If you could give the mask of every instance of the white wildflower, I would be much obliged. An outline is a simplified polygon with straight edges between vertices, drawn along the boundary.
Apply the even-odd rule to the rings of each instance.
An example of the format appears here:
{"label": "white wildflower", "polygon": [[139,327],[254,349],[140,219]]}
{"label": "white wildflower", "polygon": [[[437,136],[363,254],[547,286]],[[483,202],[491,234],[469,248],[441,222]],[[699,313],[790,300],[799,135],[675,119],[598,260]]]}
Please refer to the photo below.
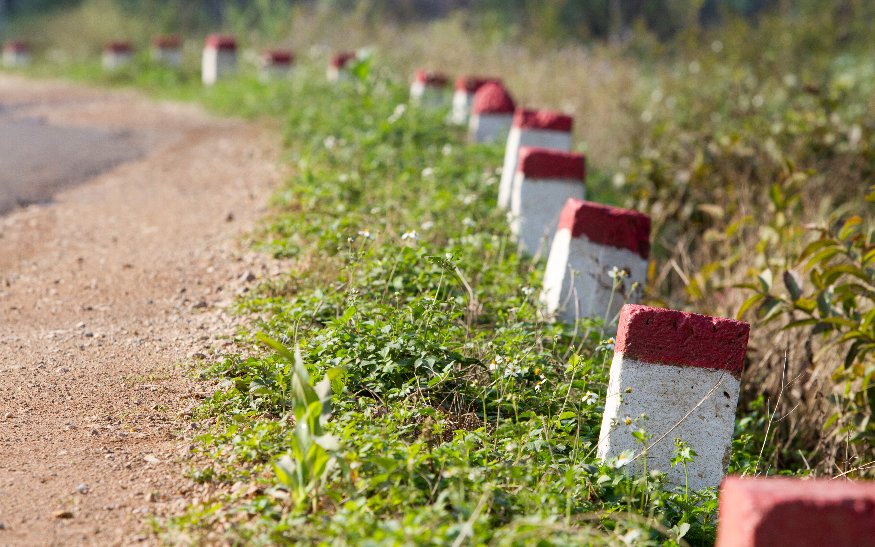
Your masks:
{"label": "white wildflower", "polygon": [[415,241],[419,238],[418,237],[417,233],[415,230],[411,230],[402,234],[401,239],[403,240],[407,240],[409,239]]}

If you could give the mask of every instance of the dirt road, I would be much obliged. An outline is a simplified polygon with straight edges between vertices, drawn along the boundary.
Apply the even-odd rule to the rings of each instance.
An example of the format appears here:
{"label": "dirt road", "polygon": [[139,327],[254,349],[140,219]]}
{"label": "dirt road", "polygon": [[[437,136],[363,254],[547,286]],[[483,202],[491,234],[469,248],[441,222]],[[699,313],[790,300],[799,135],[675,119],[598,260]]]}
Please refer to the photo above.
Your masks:
{"label": "dirt road", "polygon": [[[215,120],[191,106],[153,103],[132,93],[96,91],[61,83],[32,82],[0,75],[0,98],[7,124],[32,125],[21,130],[31,144],[53,140],[38,134],[48,126],[64,128],[90,145],[72,146],[62,138],[54,145],[55,154],[40,161],[38,151],[22,152],[15,169],[34,180],[25,189],[44,184],[36,199],[12,199],[41,203],[11,210],[0,221],[0,545],[126,544],[151,540],[146,522],[149,515],[166,513],[203,492],[184,477],[190,438],[195,434],[184,415],[205,395],[206,387],[191,380],[186,365],[192,356],[223,344],[214,333],[229,333],[231,321],[220,308],[269,266],[243,249],[238,239],[262,213],[268,190],[279,181],[276,142],[269,131],[242,122]],[[0,176],[9,180],[9,141],[0,145]]]}

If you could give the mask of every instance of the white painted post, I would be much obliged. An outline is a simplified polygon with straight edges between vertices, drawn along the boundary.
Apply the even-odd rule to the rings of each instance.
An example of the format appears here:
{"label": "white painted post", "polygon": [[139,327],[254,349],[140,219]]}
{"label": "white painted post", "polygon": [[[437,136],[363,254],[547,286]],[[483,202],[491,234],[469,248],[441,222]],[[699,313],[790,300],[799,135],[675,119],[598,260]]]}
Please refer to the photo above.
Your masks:
{"label": "white painted post", "polygon": [[128,64],[133,59],[133,47],[128,41],[110,41],[104,47],[102,57],[102,65],[105,70],[110,71],[117,69]]}
{"label": "white painted post", "polygon": [[23,67],[29,65],[31,59],[29,46],[26,42],[19,40],[10,40],[4,43],[2,59],[4,67],[10,68]]}
{"label": "white painted post", "polygon": [[326,76],[329,82],[334,82],[345,81],[349,79],[349,75],[348,68],[351,63],[357,59],[357,53],[348,51],[335,54],[331,59],[328,66]]}
{"label": "white painted post", "polygon": [[576,199],[568,199],[562,211],[545,270],[541,299],[545,315],[572,324],[577,318],[606,317],[606,323],[611,323],[619,312],[623,304],[639,302],[646,279],[649,259],[651,222],[648,216],[633,210],[622,209]]}
{"label": "white painted post", "polygon": [[152,59],[156,62],[176,67],[181,65],[182,59],[182,41],[180,37],[175,35],[162,35],[153,37],[152,44]]}
{"label": "white painted post", "polygon": [[584,199],[585,195],[585,158],[582,154],[541,148],[523,147],[519,153],[513,191],[511,198],[510,231],[518,240],[520,251],[536,256],[550,249],[559,218],[566,201],[570,198]]}
{"label": "white painted post", "polygon": [[295,56],[293,52],[288,50],[267,50],[262,55],[259,74],[261,80],[266,81],[288,78],[295,60]]}
{"label": "white painted post", "polygon": [[512,125],[508,137],[504,162],[500,181],[498,203],[499,207],[506,209],[510,207],[513,180],[515,176],[517,159],[520,147],[536,147],[568,151],[571,147],[571,134],[573,122],[573,117],[558,112],[521,108],[517,108],[514,114]]}
{"label": "white painted post", "polygon": [[469,136],[474,143],[489,143],[496,142],[506,139],[512,122],[515,103],[507,90],[501,84],[491,83],[483,84],[473,96],[471,112],[469,123]]}
{"label": "white painted post", "polygon": [[761,477],[755,478],[727,477],[721,486],[719,500],[719,520],[716,547],[769,547],[782,545],[798,547],[875,547],[875,482],[852,482],[848,480],[806,479],[783,477]]}
{"label": "white painted post", "polygon": [[[639,305],[627,304],[621,310],[598,447],[598,458],[633,457],[626,467],[630,473],[642,473],[646,458],[646,469],[666,472],[668,484],[683,488],[687,479],[691,490],[718,486],[723,478],[729,459],[742,371],[750,325],[738,321]],[[680,439],[697,454],[685,467],[670,463],[677,451],[674,439]],[[642,444],[633,434],[641,430],[645,432],[646,442]]]}
{"label": "white painted post", "polygon": [[503,85],[499,78],[469,76],[461,76],[456,81],[452,104],[452,110],[450,120],[454,124],[463,125],[468,124],[474,93],[487,83],[494,83]]}
{"label": "white painted post", "polygon": [[449,80],[447,76],[438,72],[431,72],[424,70],[417,70],[413,81],[410,88],[411,102],[430,108],[439,108],[444,106],[446,99],[446,92]]}
{"label": "white painted post", "polygon": [[237,47],[236,40],[233,36],[217,34],[207,36],[202,56],[202,83],[209,86],[214,85],[217,81],[235,73],[237,69]]}

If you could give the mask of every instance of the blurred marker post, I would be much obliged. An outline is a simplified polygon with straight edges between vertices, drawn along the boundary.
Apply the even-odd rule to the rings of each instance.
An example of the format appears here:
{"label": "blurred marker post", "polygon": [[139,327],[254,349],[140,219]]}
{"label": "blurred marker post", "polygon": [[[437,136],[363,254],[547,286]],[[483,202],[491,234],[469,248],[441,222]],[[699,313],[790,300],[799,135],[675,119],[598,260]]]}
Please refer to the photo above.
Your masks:
{"label": "blurred marker post", "polygon": [[237,45],[236,40],[232,35],[212,34],[206,38],[202,56],[202,81],[206,86],[214,85],[217,81],[235,73],[237,69]]}
{"label": "blurred marker post", "polygon": [[261,59],[259,74],[261,79],[264,81],[287,78],[290,74],[295,61],[295,56],[293,52],[289,50],[278,50],[274,49],[263,52]]}
{"label": "blurred marker post", "polygon": [[585,195],[585,158],[582,154],[530,147],[520,149],[511,202],[510,225],[511,232],[518,240],[520,251],[535,255],[542,251],[549,250],[562,210],[569,198],[583,199]]}
{"label": "blurred marker post", "polygon": [[152,40],[152,59],[156,62],[165,64],[171,66],[180,66],[182,61],[182,41],[180,37],[176,35],[161,35],[155,36]]}
{"label": "blurred marker post", "polygon": [[495,83],[501,85],[501,80],[498,78],[470,76],[463,76],[456,79],[455,90],[453,95],[452,108],[450,122],[460,125],[464,125],[468,123],[471,111],[471,107],[473,100],[473,95],[484,85],[488,83]]}
{"label": "blurred marker post", "polygon": [[719,520],[716,547],[770,547],[780,545],[791,545],[795,547],[875,547],[875,482],[857,483],[846,480],[815,479],[811,480],[785,477],[741,478],[743,477],[727,477],[721,486],[719,500]]}
{"label": "blurred marker post", "polygon": [[[692,490],[719,486],[729,461],[741,376],[749,332],[749,324],[738,321],[628,303],[621,310],[597,453],[602,460],[616,459],[618,465],[624,464],[631,475],[653,470],[666,473],[668,484]],[[671,464],[678,455],[684,456],[683,464]]]}
{"label": "blurred marker post", "polygon": [[102,65],[105,70],[115,70],[130,63],[133,57],[134,50],[130,42],[118,40],[106,43],[103,49],[102,58]]}
{"label": "blurred marker post", "polygon": [[646,279],[649,259],[651,222],[648,216],[633,210],[622,209],[572,198],[568,199],[562,211],[547,261],[541,297],[545,315],[569,323],[583,317],[606,317],[609,323],[616,317],[623,304],[639,302]]}
{"label": "blurred marker post", "polygon": [[489,82],[485,84],[474,94],[473,99],[469,124],[469,138],[476,143],[489,143],[501,141],[506,139],[511,125],[515,108],[514,100],[502,84]]}
{"label": "blurred marker post", "polygon": [[10,40],[4,43],[2,55],[3,66],[9,68],[24,67],[30,65],[31,57],[29,45],[25,41],[19,40]]}
{"label": "blurred marker post", "polygon": [[349,51],[336,53],[330,60],[327,70],[326,76],[329,82],[334,82],[345,81],[349,79],[349,65],[357,59],[357,53]]}
{"label": "blurred marker post", "polygon": [[411,83],[410,92],[411,101],[416,104],[431,108],[439,108],[445,105],[447,97],[447,89],[449,81],[447,76],[438,72],[432,72],[420,69],[416,71],[413,82]]}
{"label": "blurred marker post", "polygon": [[522,108],[517,108],[514,115],[506,146],[505,156],[499,188],[498,206],[502,208],[509,209],[513,183],[520,147],[536,147],[566,151],[570,150],[571,146],[572,117],[561,113],[547,110],[538,110]]}

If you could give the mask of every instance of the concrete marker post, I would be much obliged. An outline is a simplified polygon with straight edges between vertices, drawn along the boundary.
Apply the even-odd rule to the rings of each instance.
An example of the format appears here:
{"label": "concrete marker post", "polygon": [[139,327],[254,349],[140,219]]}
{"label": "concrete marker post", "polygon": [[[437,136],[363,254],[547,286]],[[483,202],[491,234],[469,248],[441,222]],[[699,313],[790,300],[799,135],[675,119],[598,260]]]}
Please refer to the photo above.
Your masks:
{"label": "concrete marker post", "polygon": [[719,520],[716,547],[769,547],[781,545],[791,545],[795,547],[875,547],[875,482],[856,483],[845,480],[814,479],[808,480],[785,477],[751,478],[727,477],[721,486],[719,501]]}
{"label": "concrete marker post", "polygon": [[531,147],[523,147],[519,153],[513,193],[511,197],[510,228],[512,234],[517,238],[520,251],[536,256],[541,252],[547,252],[551,247],[553,238],[562,210],[569,198],[583,199],[585,195],[585,158],[583,154]]}
{"label": "concrete marker post", "polygon": [[155,62],[177,67],[181,65],[182,59],[182,41],[180,37],[176,35],[162,35],[153,37],[151,53],[152,58]]}
{"label": "concrete marker post", "polygon": [[31,60],[30,48],[28,44],[21,40],[10,40],[4,43],[2,55],[3,66],[9,68],[18,68],[28,66]]}
{"label": "concrete marker post", "polygon": [[561,214],[557,231],[553,239],[545,271],[541,299],[545,315],[569,323],[584,317],[606,317],[609,322],[615,318],[624,304],[639,302],[646,279],[649,261],[651,220],[648,216],[633,210],[622,209],[571,198],[567,200]]}
{"label": "concrete marker post", "polygon": [[489,143],[501,141],[507,138],[512,121],[515,104],[509,93],[501,84],[486,83],[473,96],[471,112],[469,123],[469,138],[476,143]]}
{"label": "concrete marker post", "polygon": [[413,82],[411,83],[410,92],[411,101],[416,104],[429,108],[440,108],[445,105],[449,78],[444,74],[437,72],[432,72],[420,69],[416,71]]}
{"label": "concrete marker post", "polygon": [[537,147],[567,151],[571,149],[571,134],[573,123],[573,118],[559,112],[521,108],[517,108],[514,114],[511,128],[507,140],[505,156],[500,182],[498,203],[499,207],[506,209],[510,208],[510,199],[519,151],[520,147]]}
{"label": "concrete marker post", "polygon": [[[634,454],[626,469],[631,473],[642,473],[646,457],[646,469],[666,472],[668,484],[684,489],[687,476],[690,490],[719,486],[729,461],[741,376],[750,327],[744,322],[640,305],[626,304],[621,311],[597,454],[603,460]],[[676,437],[686,443],[697,455],[686,467],[670,465],[677,451],[675,444]],[[646,443],[641,443],[633,434],[643,429],[647,435]]]}
{"label": "concrete marker post", "polygon": [[133,58],[134,50],[130,42],[117,40],[119,41],[111,41],[105,44],[102,55],[102,65],[105,70],[112,71],[117,69],[130,63]]}
{"label": "concrete marker post", "polygon": [[209,86],[214,85],[217,81],[235,73],[237,69],[237,45],[236,40],[232,35],[212,34],[206,38],[202,56],[202,84]]}
{"label": "concrete marker post", "polygon": [[328,82],[334,82],[347,81],[350,76],[348,68],[357,58],[357,52],[346,51],[337,53],[331,58],[327,70],[326,75]]}
{"label": "concrete marker post", "polygon": [[451,122],[459,125],[464,125],[468,123],[471,111],[471,107],[473,100],[473,95],[484,85],[488,83],[495,83],[503,86],[500,78],[471,76],[461,76],[456,81],[452,102],[452,109],[450,119]]}
{"label": "concrete marker post", "polygon": [[295,56],[293,52],[289,50],[268,50],[262,53],[259,71],[259,76],[262,81],[268,81],[288,78],[291,73],[295,60]]}

